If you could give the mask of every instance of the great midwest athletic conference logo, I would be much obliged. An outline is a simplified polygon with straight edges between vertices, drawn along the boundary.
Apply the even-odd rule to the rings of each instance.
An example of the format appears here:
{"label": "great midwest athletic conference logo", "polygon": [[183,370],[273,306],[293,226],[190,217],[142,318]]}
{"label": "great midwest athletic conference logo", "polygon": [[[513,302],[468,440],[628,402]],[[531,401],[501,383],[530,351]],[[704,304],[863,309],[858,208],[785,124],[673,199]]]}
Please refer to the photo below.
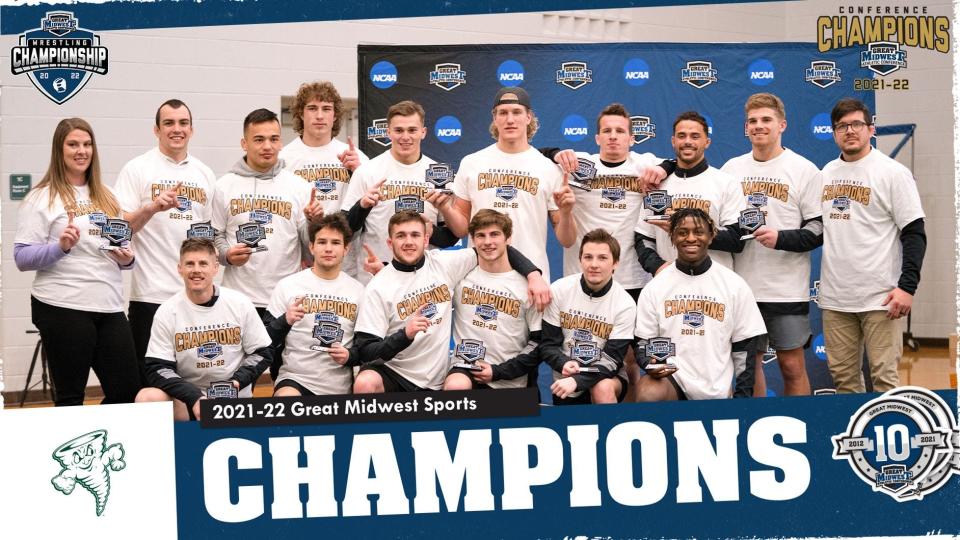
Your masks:
{"label": "great midwest athletic conference logo", "polygon": [[833,437],[833,459],[847,460],[856,474],[875,491],[886,494],[898,502],[919,500],[944,486],[952,475],[960,474],[960,452],[956,419],[952,408],[935,393],[920,387],[901,387],[892,390],[866,403],[851,417],[846,431]]}
{"label": "great midwest athletic conference logo", "polygon": [[26,74],[33,85],[48,98],[58,104],[62,104],[77,94],[86,84],[93,74],[106,75],[108,68],[108,49],[100,45],[100,37],[91,31],[80,27],[72,12],[56,11],[46,13],[38,28],[27,31],[19,37],[19,44],[11,49],[11,70],[14,75]]}

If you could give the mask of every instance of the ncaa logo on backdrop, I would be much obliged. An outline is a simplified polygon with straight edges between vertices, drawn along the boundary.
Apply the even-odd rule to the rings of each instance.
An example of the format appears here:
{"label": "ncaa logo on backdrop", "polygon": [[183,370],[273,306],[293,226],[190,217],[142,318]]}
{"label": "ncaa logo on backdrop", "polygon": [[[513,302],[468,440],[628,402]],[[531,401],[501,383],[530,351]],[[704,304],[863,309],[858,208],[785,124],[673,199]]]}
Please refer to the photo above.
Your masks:
{"label": "ncaa logo on backdrop", "polygon": [[19,44],[11,49],[11,72],[15,75],[26,73],[32,84],[44,95],[56,104],[62,104],[77,94],[90,79],[93,74],[105,75],[108,70],[108,49],[100,45],[100,37],[89,30],[81,28],[72,12],[55,11],[46,13],[38,28],[30,30],[19,36]]}
{"label": "ncaa logo on backdrop", "polygon": [[702,114],[707,123],[707,135],[712,137],[714,132],[714,123],[711,116],[706,114]]}
{"label": "ncaa logo on backdrop", "polygon": [[506,60],[498,66],[497,75],[497,81],[503,86],[521,86],[524,80],[524,68],[519,62],[512,60]]}
{"label": "ncaa logo on backdrop", "polygon": [[884,493],[898,502],[918,500],[942,487],[953,471],[953,466],[956,461],[956,421],[953,413],[936,394],[923,388],[902,386],[866,403],[851,417],[846,432],[833,436],[833,459],[847,460],[854,472],[874,491]]}
{"label": "ncaa logo on backdrop", "polygon": [[814,116],[811,120],[810,125],[811,133],[817,140],[831,140],[833,136],[833,131],[830,116],[828,113],[822,112]]}
{"label": "ncaa logo on backdrop", "polygon": [[651,120],[649,116],[637,115],[630,117],[631,135],[635,144],[639,144],[656,137],[656,126]]}
{"label": "ncaa logo on backdrop", "polygon": [[775,77],[775,72],[773,64],[769,60],[761,58],[756,60],[751,63],[748,69],[748,77],[750,82],[755,85],[762,86],[768,85],[774,81]]}
{"label": "ncaa logo on backdrop", "polygon": [[370,80],[375,87],[382,89],[386,89],[391,87],[397,83],[398,79],[398,72],[396,66],[390,62],[386,61],[381,61],[374,64],[370,71]]}
{"label": "ncaa logo on backdrop", "polygon": [[367,126],[367,139],[385,147],[390,146],[391,142],[387,134],[388,126],[387,119],[382,118],[380,119],[373,119],[371,126]]}
{"label": "ncaa logo on backdrop", "polygon": [[648,65],[643,59],[637,58],[632,58],[626,62],[623,68],[623,74],[625,82],[632,86],[642,86],[650,79],[650,69]]}
{"label": "ncaa logo on backdrop", "polygon": [[714,69],[711,61],[689,61],[681,71],[681,81],[685,82],[698,89],[701,89],[717,81],[718,70]]}
{"label": "ncaa logo on backdrop", "polygon": [[460,121],[454,116],[443,116],[437,120],[434,130],[436,138],[441,142],[445,144],[450,144],[456,142],[461,137],[462,131],[462,126]]}
{"label": "ncaa logo on backdrop", "polygon": [[585,118],[579,115],[573,114],[564,118],[561,125],[561,129],[564,139],[573,142],[577,142],[583,140],[589,133],[588,123]]}
{"label": "ncaa logo on backdrop", "polygon": [[860,57],[860,67],[868,69],[882,76],[890,74],[900,69],[907,67],[906,56],[906,51],[900,49],[900,45],[895,42],[882,41],[878,42],[869,43],[866,50],[861,52]]}
{"label": "ncaa logo on backdrop", "polygon": [[810,62],[810,67],[805,69],[804,80],[821,88],[826,88],[840,81],[841,81],[841,70],[836,67],[835,61],[815,60]]}
{"label": "ncaa logo on backdrop", "polygon": [[592,70],[590,70],[585,62],[573,61],[562,63],[560,69],[556,71],[557,79],[557,83],[565,86],[571,89],[576,90],[592,82]]}
{"label": "ncaa logo on backdrop", "polygon": [[452,90],[461,85],[466,84],[466,72],[462,70],[460,64],[452,63],[435,64],[435,70],[429,73],[429,84],[434,85],[446,91]]}

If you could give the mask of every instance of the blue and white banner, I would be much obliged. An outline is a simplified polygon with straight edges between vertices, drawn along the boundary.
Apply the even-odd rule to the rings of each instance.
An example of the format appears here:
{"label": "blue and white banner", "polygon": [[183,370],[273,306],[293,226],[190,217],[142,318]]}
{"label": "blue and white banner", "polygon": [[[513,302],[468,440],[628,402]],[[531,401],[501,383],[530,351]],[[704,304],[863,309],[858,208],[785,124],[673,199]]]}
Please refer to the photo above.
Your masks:
{"label": "blue and white banner", "polygon": [[204,430],[196,423],[176,425],[179,530],[186,537],[260,538],[323,533],[324,537],[387,538],[532,538],[787,537],[911,535],[958,532],[955,508],[960,503],[954,394],[907,387],[880,396],[876,394],[763,400],[731,400],[600,406],[543,407],[538,417],[394,422]]}

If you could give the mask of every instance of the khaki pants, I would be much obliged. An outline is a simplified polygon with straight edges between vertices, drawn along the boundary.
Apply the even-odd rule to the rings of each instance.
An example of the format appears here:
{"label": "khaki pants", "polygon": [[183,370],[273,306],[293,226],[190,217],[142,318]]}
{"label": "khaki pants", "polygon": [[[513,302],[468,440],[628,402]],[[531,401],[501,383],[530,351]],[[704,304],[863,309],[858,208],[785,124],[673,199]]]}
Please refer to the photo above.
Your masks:
{"label": "khaki pants", "polygon": [[899,385],[898,366],[902,353],[902,333],[900,321],[887,319],[887,311],[872,311],[857,313],[850,313],[827,310],[822,310],[822,316],[824,336],[829,369],[838,393],[863,393],[865,389],[861,371],[863,345],[866,349],[874,391],[884,392]]}

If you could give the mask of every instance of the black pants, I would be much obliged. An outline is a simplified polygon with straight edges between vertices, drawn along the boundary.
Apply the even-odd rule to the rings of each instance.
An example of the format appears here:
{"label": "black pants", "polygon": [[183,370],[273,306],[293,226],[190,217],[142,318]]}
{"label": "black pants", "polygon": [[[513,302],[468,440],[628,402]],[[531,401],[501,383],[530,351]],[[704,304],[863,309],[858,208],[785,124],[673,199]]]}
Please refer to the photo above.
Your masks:
{"label": "black pants", "polygon": [[[276,381],[279,375],[279,370],[282,365],[282,348],[280,351],[276,351],[272,362],[268,369],[272,381]],[[256,307],[256,310],[261,321],[265,321],[268,311],[266,307]],[[252,384],[255,386],[256,382]],[[285,315],[281,315],[282,318]]]}
{"label": "black pants", "polygon": [[139,378],[141,386],[148,387],[145,368],[145,358],[150,339],[153,320],[156,312],[161,304],[134,301],[130,301],[128,311],[129,323],[132,333],[140,375]]}
{"label": "black pants", "polygon": [[32,321],[39,331],[47,357],[50,373],[56,389],[55,406],[82,405],[89,372],[91,367],[99,380],[104,394],[103,404],[132,403],[140,388],[135,351],[129,324],[123,312],[109,313],[90,312],[52,306],[31,297]]}

